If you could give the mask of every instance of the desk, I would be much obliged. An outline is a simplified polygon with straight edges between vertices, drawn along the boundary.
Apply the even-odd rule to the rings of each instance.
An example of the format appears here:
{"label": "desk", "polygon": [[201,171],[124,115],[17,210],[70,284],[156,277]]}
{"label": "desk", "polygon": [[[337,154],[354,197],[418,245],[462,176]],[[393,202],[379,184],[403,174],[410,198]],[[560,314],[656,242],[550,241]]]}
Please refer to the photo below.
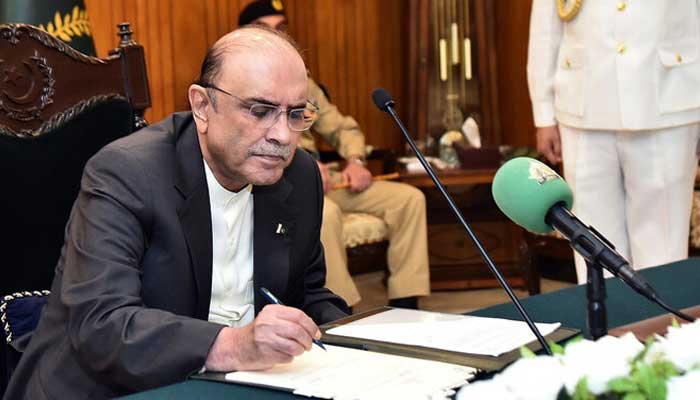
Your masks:
{"label": "desk", "polygon": [[[662,300],[666,301],[670,306],[680,309],[700,304],[700,258],[693,257],[689,259],[653,268],[642,270],[641,274],[648,280],[657,291]],[[580,285],[554,292],[547,293],[523,299],[522,302],[533,320],[540,322],[559,322],[568,327],[586,331],[586,300],[585,285]],[[649,318],[666,312],[658,306],[642,297],[616,278],[606,279],[608,324],[610,328]],[[514,307],[510,303],[497,305],[476,311],[470,315],[515,319],[521,319]]]}
{"label": "desk", "polygon": [[[304,398],[286,393],[237,385],[192,380],[129,396],[122,398],[130,400],[191,399],[223,400],[246,399],[275,400],[283,399]],[[686,260],[642,271],[642,273],[657,290],[660,296],[675,308],[683,308],[700,304],[700,257]],[[585,331],[585,286],[578,286],[550,293],[529,297],[522,300],[524,306],[535,321],[542,322],[560,321],[565,326]],[[608,298],[607,303],[608,317],[610,328],[665,313],[662,309],[642,298],[614,277],[607,281]],[[469,315],[520,319],[515,309],[509,302],[473,312]]]}
{"label": "desk", "polygon": [[[438,171],[438,176],[445,187],[459,185],[482,184],[491,184],[497,168],[490,169],[457,169]],[[400,181],[422,189],[427,188],[433,188],[434,184],[427,172],[413,173],[402,171],[400,174]]]}
{"label": "desk", "polygon": [[[510,285],[527,289],[531,295],[539,292],[539,275],[532,265],[524,262],[521,252],[523,230],[504,216],[494,203],[491,193],[491,184],[497,168],[481,169],[458,169],[437,171],[439,178],[452,197],[475,234],[508,281]],[[498,283],[443,197],[434,185],[428,173],[410,173],[402,171],[399,178],[401,182],[417,187],[424,193],[426,200],[428,231],[428,243],[431,280],[431,288],[435,290],[499,287]]]}

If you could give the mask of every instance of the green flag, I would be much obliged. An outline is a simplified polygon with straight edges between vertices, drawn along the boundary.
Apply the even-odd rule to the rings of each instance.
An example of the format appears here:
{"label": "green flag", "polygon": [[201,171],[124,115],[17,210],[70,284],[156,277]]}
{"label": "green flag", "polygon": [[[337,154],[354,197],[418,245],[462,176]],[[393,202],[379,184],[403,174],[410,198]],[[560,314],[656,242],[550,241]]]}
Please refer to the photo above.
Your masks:
{"label": "green flag", "polygon": [[0,0],[0,23],[24,23],[34,25],[60,39],[82,53],[94,56],[96,52],[85,5],[83,0]]}

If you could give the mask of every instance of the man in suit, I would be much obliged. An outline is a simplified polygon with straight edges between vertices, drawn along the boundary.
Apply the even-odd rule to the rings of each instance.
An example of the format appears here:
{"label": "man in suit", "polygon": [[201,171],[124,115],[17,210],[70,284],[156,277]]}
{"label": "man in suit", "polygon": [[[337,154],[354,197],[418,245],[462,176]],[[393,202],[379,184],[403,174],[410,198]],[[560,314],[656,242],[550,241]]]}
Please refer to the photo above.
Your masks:
{"label": "man in suit", "polygon": [[[311,129],[302,133],[299,146],[319,159],[313,132],[333,146],[347,164],[339,175],[350,184],[349,189],[332,190],[333,183],[328,167],[319,161],[319,167],[324,184],[325,194],[321,238],[324,248],[328,272],[327,287],[353,305],[360,301],[360,295],[348,271],[347,255],[343,238],[343,212],[357,212],[371,214],[383,220],[388,225],[389,247],[387,251],[387,263],[390,275],[387,281],[389,305],[406,308],[418,308],[418,296],[426,296],[430,294],[426,209],[424,195],[415,187],[402,183],[381,181],[373,183],[371,174],[365,166],[365,138],[354,118],[341,114],[336,106],[328,100],[327,94],[309,77],[309,98],[314,100],[319,108],[318,116]],[[239,26],[251,24],[262,25],[282,31],[286,30],[288,24],[282,0],[258,0],[248,4],[240,13]]]}
{"label": "man in suit", "polygon": [[[574,211],[580,218],[598,229],[635,268],[644,268],[686,258],[693,183],[698,160],[696,151],[700,127],[700,13],[698,0],[657,1],[599,0],[570,1],[534,0],[532,9],[528,67],[528,78],[537,134],[538,150],[554,164],[563,160],[565,175],[575,194]],[[576,256],[578,281],[586,282],[586,269],[583,258]]]}
{"label": "man in suit", "polygon": [[[6,399],[54,399],[109,398],[178,381],[203,368],[215,371],[261,369],[289,361],[310,348],[313,338],[321,337],[316,325],[346,315],[347,305],[324,287],[325,270],[322,246],[319,241],[323,195],[322,181],[313,158],[296,149],[299,133],[310,126],[315,109],[307,100],[306,68],[295,46],[282,34],[262,28],[244,28],[228,34],[214,44],[203,63],[200,82],[188,88],[192,112],[176,113],[159,123],[108,145],[89,161],[85,169],[80,192],[74,206],[48,304],[8,388]],[[259,288],[265,287],[290,306],[266,305]]]}

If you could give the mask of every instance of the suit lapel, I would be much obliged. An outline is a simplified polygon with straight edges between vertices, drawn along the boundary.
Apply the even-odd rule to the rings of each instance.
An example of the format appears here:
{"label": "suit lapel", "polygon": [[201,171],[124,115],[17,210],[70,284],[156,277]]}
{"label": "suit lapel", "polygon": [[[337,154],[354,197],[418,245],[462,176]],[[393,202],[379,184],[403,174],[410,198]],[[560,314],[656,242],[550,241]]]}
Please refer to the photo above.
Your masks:
{"label": "suit lapel", "polygon": [[189,123],[179,127],[176,149],[178,168],[178,174],[175,186],[183,200],[177,207],[178,215],[188,249],[194,279],[197,291],[195,301],[196,318],[207,320],[210,306],[212,279],[212,232],[210,202],[204,171],[203,160],[194,122],[190,117]]}
{"label": "suit lapel", "polygon": [[284,301],[284,295],[287,288],[290,265],[290,248],[296,221],[296,210],[287,203],[287,199],[292,189],[292,185],[284,177],[274,185],[263,187],[255,187],[253,192],[254,200],[254,287],[255,309],[256,315],[267,302],[260,295],[260,287],[265,287]]}

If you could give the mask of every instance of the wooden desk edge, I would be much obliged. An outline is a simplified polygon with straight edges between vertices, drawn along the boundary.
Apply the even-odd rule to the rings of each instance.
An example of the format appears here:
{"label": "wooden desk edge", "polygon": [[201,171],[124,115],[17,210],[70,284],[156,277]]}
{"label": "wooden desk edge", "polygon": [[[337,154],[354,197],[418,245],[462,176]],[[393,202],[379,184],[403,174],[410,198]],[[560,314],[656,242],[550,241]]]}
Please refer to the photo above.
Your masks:
{"label": "wooden desk edge", "polygon": [[[437,171],[437,174],[442,183],[447,186],[454,185],[483,184],[491,184],[497,169],[493,169],[465,169]],[[417,173],[400,171],[399,181],[418,187],[431,187],[435,185],[427,172],[423,172]]]}
{"label": "wooden desk edge", "polygon": [[[680,323],[686,323],[686,321],[682,321],[677,317],[669,313],[632,323],[611,329],[608,333],[613,336],[621,336],[628,332],[632,332],[637,338],[639,340],[643,342],[650,336],[656,334],[665,335],[674,318]],[[695,306],[689,308],[683,309],[682,312],[692,317],[696,318],[700,317],[700,306]]]}

